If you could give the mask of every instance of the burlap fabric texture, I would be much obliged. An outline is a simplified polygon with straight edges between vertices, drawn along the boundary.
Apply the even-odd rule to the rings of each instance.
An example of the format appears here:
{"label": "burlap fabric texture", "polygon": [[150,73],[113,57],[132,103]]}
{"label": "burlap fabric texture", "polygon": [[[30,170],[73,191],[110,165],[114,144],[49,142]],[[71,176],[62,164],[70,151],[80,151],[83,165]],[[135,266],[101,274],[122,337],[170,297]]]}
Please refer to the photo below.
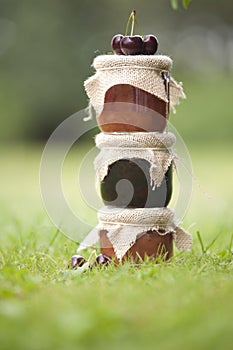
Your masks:
{"label": "burlap fabric texture", "polygon": [[97,176],[97,181],[101,182],[105,177],[108,174],[109,166],[120,159],[133,159],[135,158],[147,160],[150,164],[150,177],[152,189],[160,186],[166,172],[176,157],[172,149],[172,147],[176,140],[175,135],[169,132],[160,133],[156,132],[145,133],[141,132],[137,132],[135,133],[101,133],[97,135],[95,139],[97,147],[101,150],[94,162],[94,165]]}
{"label": "burlap fabric texture", "polygon": [[[117,258],[121,260],[128,250],[133,246],[137,239],[150,230],[156,231],[161,235],[165,235],[171,232],[176,246],[179,250],[190,250],[192,246],[192,237],[188,232],[177,226],[174,216],[174,211],[169,208],[134,208],[136,209],[109,207],[103,207],[98,213],[99,224],[94,228],[79,246],[78,253],[87,247],[95,245],[99,239],[99,232],[102,230],[107,230],[107,235],[112,245]],[[157,231],[163,229],[163,233]]]}
{"label": "burlap fabric texture", "polygon": [[[86,92],[90,100],[90,104],[95,108],[97,114],[101,113],[104,103],[105,95],[108,89],[117,84],[128,84],[141,89],[154,95],[166,102],[168,102],[168,98],[169,98],[165,89],[162,73],[166,73],[169,77],[169,72],[172,66],[172,60],[168,56],[160,55],[131,55],[127,56],[121,55],[109,55],[100,55],[95,58],[93,62],[93,66],[97,72],[93,76],[89,77],[84,83]],[[178,83],[170,76],[170,105],[175,111],[174,106],[179,104],[179,98],[186,98],[182,87],[182,83]]]}

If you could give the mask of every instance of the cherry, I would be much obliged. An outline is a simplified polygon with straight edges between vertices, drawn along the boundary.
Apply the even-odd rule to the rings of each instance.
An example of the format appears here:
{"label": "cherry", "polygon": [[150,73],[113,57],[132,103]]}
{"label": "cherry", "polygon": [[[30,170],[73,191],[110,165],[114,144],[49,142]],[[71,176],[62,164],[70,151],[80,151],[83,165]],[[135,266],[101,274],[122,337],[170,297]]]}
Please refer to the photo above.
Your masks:
{"label": "cherry", "polygon": [[153,35],[146,35],[145,37],[144,35],[143,48],[143,54],[148,55],[152,55],[156,53],[158,46],[158,42],[157,38]]}
{"label": "cherry", "polygon": [[74,269],[78,267],[79,267],[83,266],[86,261],[81,255],[73,255],[71,261],[71,267]]}
{"label": "cherry", "polygon": [[142,37],[138,35],[133,35],[135,36],[125,36],[121,39],[120,44],[121,51],[126,55],[137,55],[142,54],[143,48],[143,41]]}
{"label": "cherry", "polygon": [[114,53],[118,55],[123,55],[123,51],[122,53],[120,46],[120,43],[123,37],[123,35],[119,34],[116,35],[112,38],[111,45]]}
{"label": "cherry", "polygon": [[104,254],[100,254],[96,257],[95,264],[95,265],[106,266],[111,262],[111,257],[107,256],[109,255]]}

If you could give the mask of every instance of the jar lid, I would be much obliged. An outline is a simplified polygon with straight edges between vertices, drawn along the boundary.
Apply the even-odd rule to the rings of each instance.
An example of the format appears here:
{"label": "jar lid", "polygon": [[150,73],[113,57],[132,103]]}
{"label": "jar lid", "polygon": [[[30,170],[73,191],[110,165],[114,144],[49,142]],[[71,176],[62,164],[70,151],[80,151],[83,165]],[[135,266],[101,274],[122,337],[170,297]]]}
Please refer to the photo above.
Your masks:
{"label": "jar lid", "polygon": [[95,58],[93,62],[93,66],[96,70],[95,74],[87,79],[84,83],[85,89],[90,100],[91,105],[95,108],[97,114],[100,114],[103,108],[105,99],[105,95],[108,90],[115,85],[122,84],[127,84],[143,90],[159,98],[167,103],[169,102],[172,108],[179,103],[179,98],[186,98],[181,83],[177,83],[172,77],[169,77],[169,85],[170,97],[165,89],[163,72],[168,72],[172,65],[172,61],[170,57],[161,55],[131,55],[127,56],[110,54],[108,55],[100,55]]}
{"label": "jar lid", "polygon": [[163,55],[127,55],[129,56],[123,55],[114,55],[100,55],[95,58],[93,62],[93,65],[96,70],[111,69],[111,68],[116,69],[117,67],[121,68],[126,67],[132,68],[135,67],[139,68],[139,67],[147,69],[166,71],[170,70],[172,66],[172,60],[170,57]]}

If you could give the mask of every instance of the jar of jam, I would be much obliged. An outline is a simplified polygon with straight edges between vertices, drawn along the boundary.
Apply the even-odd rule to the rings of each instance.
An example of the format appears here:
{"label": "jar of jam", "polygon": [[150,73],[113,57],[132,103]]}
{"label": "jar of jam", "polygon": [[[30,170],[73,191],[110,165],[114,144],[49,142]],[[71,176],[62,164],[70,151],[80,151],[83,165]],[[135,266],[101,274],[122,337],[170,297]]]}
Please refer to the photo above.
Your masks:
{"label": "jar of jam", "polygon": [[[127,84],[117,84],[108,89],[105,95],[103,110],[97,117],[98,124],[101,130],[105,132],[152,132],[157,131],[162,133],[165,129],[167,124],[167,120],[169,116],[169,102],[166,102],[158,97],[140,88]],[[169,79],[165,79],[164,89],[165,90],[169,101]]]}
{"label": "jar of jam", "polygon": [[[126,253],[123,257],[122,261],[130,259],[136,262],[141,258],[141,259],[145,260],[146,257],[152,258],[156,258],[161,257],[165,260],[167,260],[172,257],[173,253],[173,236],[172,232],[165,235],[161,235],[160,233],[164,233],[160,230],[154,231],[149,230],[138,238],[134,244]],[[100,245],[101,253],[109,256],[113,258],[117,261],[113,247],[107,236],[108,231],[104,230],[99,231],[100,239]]]}
{"label": "jar of jam", "polygon": [[108,173],[101,183],[100,186],[101,196],[105,205],[120,207],[137,208],[142,208],[165,207],[167,206],[171,198],[172,192],[172,164],[167,170],[159,187],[153,188],[151,184],[150,171],[150,163],[144,159],[132,158],[134,159],[121,159],[110,165],[108,169]]}
{"label": "jar of jam", "polygon": [[[85,81],[84,85],[91,104],[97,112],[97,121],[101,130],[105,132],[151,132],[155,131],[164,132],[169,116],[170,94],[170,72],[172,65],[172,61],[169,56],[161,55],[100,55],[94,58],[93,65],[96,73]],[[184,96],[182,88],[176,83],[176,92],[177,98]]]}

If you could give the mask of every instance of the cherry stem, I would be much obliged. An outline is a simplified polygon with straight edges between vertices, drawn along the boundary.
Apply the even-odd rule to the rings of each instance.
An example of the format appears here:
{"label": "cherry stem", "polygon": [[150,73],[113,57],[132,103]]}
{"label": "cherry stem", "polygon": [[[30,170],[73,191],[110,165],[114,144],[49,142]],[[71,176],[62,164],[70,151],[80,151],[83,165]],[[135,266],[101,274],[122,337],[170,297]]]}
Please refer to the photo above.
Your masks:
{"label": "cherry stem", "polygon": [[133,36],[135,23],[136,12],[134,9],[132,12],[132,18],[131,31],[130,35]]}
{"label": "cherry stem", "polygon": [[131,31],[131,35],[133,35],[134,25],[135,20],[136,12],[134,9],[131,13],[127,22],[125,34],[127,36],[128,34],[130,22],[132,21]]}
{"label": "cherry stem", "polygon": [[143,38],[144,35],[142,31],[140,26],[139,25],[137,20],[135,16],[135,23],[137,26],[140,34]]}

